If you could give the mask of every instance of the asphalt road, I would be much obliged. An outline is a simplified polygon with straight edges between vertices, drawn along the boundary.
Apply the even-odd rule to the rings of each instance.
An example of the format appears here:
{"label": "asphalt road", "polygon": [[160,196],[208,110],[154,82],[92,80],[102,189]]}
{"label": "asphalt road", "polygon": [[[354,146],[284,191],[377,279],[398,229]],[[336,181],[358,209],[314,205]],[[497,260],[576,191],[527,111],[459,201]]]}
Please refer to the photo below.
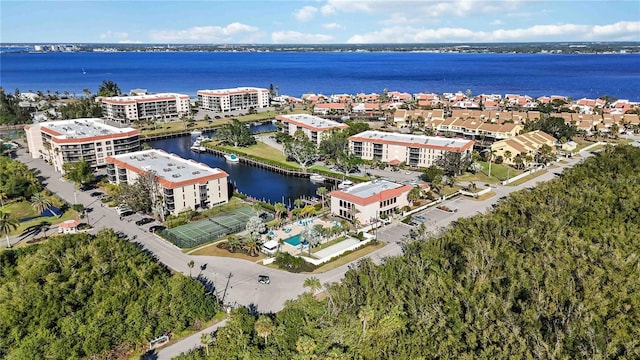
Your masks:
{"label": "asphalt road", "polygon": [[[120,220],[114,209],[103,207],[98,199],[90,196],[88,192],[76,191],[73,184],[62,179],[59,173],[40,159],[31,159],[22,148],[18,153],[18,158],[32,168],[39,169],[47,188],[69,202],[74,203],[74,197],[87,208],[91,208],[88,222],[98,230],[104,228],[118,229],[128,234],[130,239],[134,238],[170,269],[189,275],[190,270],[187,264],[190,260],[196,262],[191,275],[202,274],[216,285],[218,295],[222,296],[228,279],[229,284],[224,300],[224,304],[236,304],[255,307],[259,312],[275,312],[281,310],[286,300],[294,299],[304,291],[303,281],[311,275],[289,273],[242,260],[224,257],[196,256],[187,255],[174,245],[148,232],[149,223],[143,227],[135,226],[134,221]],[[453,213],[446,213],[433,208],[423,212],[429,221],[428,225],[434,229],[446,226],[458,218],[472,216],[490,210],[492,205],[508,193],[532,186],[539,182],[550,180],[565,169],[590,155],[584,151],[579,158],[568,159],[567,164],[557,163],[558,167],[550,169],[545,173],[528,182],[518,186],[497,186],[494,190],[496,196],[480,201],[463,198],[452,199],[443,203],[459,211]],[[378,230],[378,238],[388,245],[368,255],[376,262],[382,261],[385,257],[401,255],[399,243],[403,236],[409,232],[410,226],[396,221]],[[156,355],[158,359],[166,359],[199,346],[201,338],[196,334],[160,351]],[[324,284],[339,281],[351,265],[347,264],[328,272],[314,275]],[[258,283],[257,279],[260,274],[270,275],[271,284],[263,285]],[[200,332],[213,331],[215,326]]]}

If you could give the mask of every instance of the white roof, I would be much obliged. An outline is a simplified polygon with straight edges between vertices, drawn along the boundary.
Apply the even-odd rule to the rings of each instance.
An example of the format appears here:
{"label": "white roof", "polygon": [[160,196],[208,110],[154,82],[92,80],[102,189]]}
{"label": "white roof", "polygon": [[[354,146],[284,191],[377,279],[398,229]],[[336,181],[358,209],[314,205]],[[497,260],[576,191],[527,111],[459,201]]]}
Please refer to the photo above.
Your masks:
{"label": "white roof", "polygon": [[361,183],[345,189],[340,191],[362,198],[367,198],[371,196],[375,195],[387,190],[394,189],[404,186],[404,185],[399,184],[385,180],[375,180],[367,182]]}
{"label": "white roof", "polygon": [[307,114],[291,114],[287,115],[282,115],[281,118],[287,119],[307,125],[312,127],[319,128],[331,128],[343,126],[344,124],[338,122]]}
{"label": "white roof", "polygon": [[272,250],[278,247],[278,242],[274,240],[269,240],[263,244],[263,246],[265,249]]}
{"label": "white roof", "polygon": [[212,168],[204,164],[189,160],[184,159],[174,154],[169,154],[160,150],[152,149],[113,156],[111,157],[144,171],[154,171],[157,176],[161,177],[173,182],[199,179],[208,175],[226,174],[223,170],[216,168]]}
{"label": "white roof", "polygon": [[447,147],[451,147],[455,148],[462,147],[473,141],[471,140],[461,139],[457,138],[435,137],[431,136],[385,132],[369,130],[352,136],[355,138],[362,138],[374,140],[379,140],[404,143],[409,144],[426,144],[434,146]]}
{"label": "white roof", "polygon": [[135,130],[135,129],[127,127],[123,128],[118,128],[104,123],[102,119],[94,118],[83,118],[79,119],[62,120],[44,122],[37,124],[42,128],[47,128],[61,134],[54,137],[62,139],[75,139],[114,134],[119,134],[128,133]]}

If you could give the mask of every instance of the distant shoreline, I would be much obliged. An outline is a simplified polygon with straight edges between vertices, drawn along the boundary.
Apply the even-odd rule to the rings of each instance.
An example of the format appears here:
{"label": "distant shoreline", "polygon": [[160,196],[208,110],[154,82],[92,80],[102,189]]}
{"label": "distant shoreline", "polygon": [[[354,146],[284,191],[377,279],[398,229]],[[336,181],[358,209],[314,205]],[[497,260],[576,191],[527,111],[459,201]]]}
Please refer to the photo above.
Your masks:
{"label": "distant shoreline", "polygon": [[640,42],[551,42],[549,43],[477,43],[425,44],[84,44],[62,43],[14,43],[0,44],[1,53],[18,53],[33,52],[37,53],[58,52],[384,52],[449,53],[482,53],[493,54],[508,53],[537,54],[541,53],[558,54],[635,54],[640,53]]}

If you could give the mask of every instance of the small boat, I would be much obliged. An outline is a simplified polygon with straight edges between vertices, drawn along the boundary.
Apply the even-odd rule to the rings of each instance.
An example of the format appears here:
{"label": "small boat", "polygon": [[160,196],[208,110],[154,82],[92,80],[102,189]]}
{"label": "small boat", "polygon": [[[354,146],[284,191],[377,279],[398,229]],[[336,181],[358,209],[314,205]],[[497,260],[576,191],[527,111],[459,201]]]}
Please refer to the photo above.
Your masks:
{"label": "small boat", "polygon": [[202,135],[202,131],[197,129],[196,129],[192,131],[191,132],[190,134],[194,136],[197,136]]}
{"label": "small boat", "polygon": [[83,67],[82,72],[84,76],[86,73],[85,69]]}
{"label": "small boat", "polygon": [[206,147],[203,146],[198,144],[195,144],[190,147],[191,151],[198,152],[204,152],[206,151]]}
{"label": "small boat", "polygon": [[235,154],[228,154],[224,155],[225,158],[228,162],[237,163],[239,162],[239,157]]}
{"label": "small boat", "polygon": [[314,174],[310,176],[310,181],[312,182],[321,183],[326,181],[326,178],[323,176],[318,174]]}
{"label": "small boat", "polygon": [[338,188],[342,190],[351,187],[353,184],[353,182],[349,180],[345,180],[338,184]]}

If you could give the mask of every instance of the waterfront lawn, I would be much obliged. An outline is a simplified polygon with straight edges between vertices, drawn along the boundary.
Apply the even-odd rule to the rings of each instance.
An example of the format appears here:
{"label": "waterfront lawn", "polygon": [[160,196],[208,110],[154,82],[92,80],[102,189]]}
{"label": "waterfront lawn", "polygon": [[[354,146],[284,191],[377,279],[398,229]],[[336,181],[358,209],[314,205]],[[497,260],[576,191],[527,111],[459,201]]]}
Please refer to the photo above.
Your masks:
{"label": "waterfront lawn", "polygon": [[238,148],[231,146],[217,145],[217,147],[223,150],[231,153],[242,154],[250,156],[256,158],[260,158],[275,162],[282,163],[299,168],[301,167],[297,163],[293,162],[286,161],[286,158],[283,152],[262,142],[258,142],[257,144],[247,147]]}

